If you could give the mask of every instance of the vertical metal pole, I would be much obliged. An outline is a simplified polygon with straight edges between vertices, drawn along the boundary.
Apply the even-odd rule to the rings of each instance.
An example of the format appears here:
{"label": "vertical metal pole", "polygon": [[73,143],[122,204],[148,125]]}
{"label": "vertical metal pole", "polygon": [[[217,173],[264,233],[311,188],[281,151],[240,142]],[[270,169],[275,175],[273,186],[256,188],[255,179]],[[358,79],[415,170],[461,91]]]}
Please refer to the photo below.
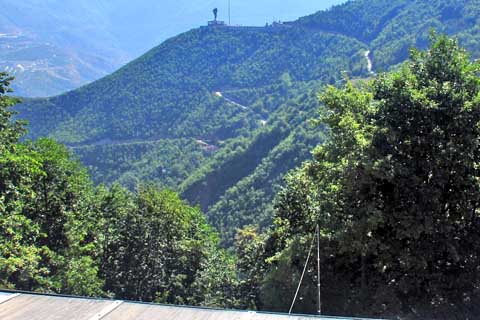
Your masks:
{"label": "vertical metal pole", "polygon": [[321,294],[321,279],[320,250],[320,229],[318,223],[317,226],[316,230],[317,244],[317,261],[318,267],[317,274],[318,284],[317,282],[318,292],[318,314],[321,315],[322,313]]}
{"label": "vertical metal pole", "polygon": [[229,21],[229,25],[231,25],[231,0],[229,0],[228,3],[228,7]]}

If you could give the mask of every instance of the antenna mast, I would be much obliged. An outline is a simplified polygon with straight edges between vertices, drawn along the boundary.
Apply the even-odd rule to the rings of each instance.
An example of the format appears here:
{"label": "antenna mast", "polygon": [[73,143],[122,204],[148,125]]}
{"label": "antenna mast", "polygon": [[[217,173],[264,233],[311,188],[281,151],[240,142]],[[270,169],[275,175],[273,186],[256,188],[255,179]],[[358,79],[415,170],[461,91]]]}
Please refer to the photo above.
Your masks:
{"label": "antenna mast", "polygon": [[231,25],[231,0],[228,0],[228,7],[229,23],[227,24]]}
{"label": "antenna mast", "polygon": [[316,231],[317,245],[317,267],[318,265],[317,272],[317,278],[318,298],[318,314],[321,315],[322,313],[321,294],[321,278],[320,249],[320,229],[318,223],[317,225]]}

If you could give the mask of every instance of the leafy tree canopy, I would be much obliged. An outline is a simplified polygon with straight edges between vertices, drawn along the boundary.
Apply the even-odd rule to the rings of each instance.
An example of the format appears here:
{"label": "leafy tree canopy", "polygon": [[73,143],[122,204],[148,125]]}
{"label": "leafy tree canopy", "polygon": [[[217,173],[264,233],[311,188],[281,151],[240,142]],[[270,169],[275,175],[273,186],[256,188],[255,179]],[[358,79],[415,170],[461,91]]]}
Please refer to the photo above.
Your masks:
{"label": "leafy tree canopy", "polygon": [[[326,306],[334,313],[345,309],[369,315],[413,313],[424,316],[444,312],[464,312],[477,296],[480,230],[478,209],[480,197],[478,164],[480,160],[480,95],[479,63],[471,61],[467,53],[451,38],[433,35],[428,51],[411,50],[411,60],[398,71],[380,75],[370,83],[356,86],[349,82],[343,90],[331,87],[320,97],[326,108],[320,121],[329,126],[329,141],[314,150],[314,159],[288,177],[288,185],[278,196],[276,226],[269,239],[276,244],[271,250],[272,278],[279,265],[299,273],[293,248],[304,241],[319,223],[321,228],[324,271],[326,275],[325,289],[333,297],[341,291],[348,296],[347,300],[327,299]],[[272,285],[267,276],[265,289]],[[340,275],[343,281],[331,281]]]}

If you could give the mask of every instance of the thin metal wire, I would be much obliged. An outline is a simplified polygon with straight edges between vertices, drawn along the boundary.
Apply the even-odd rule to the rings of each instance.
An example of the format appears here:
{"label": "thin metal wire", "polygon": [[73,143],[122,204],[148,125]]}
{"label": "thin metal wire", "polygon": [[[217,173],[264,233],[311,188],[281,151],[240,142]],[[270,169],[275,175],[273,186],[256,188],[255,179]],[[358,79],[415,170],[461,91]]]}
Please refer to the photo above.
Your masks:
{"label": "thin metal wire", "polygon": [[305,274],[308,264],[312,251],[315,238],[316,237],[313,237],[311,242],[309,251],[305,265],[299,282],[295,295],[292,302],[291,306],[289,310],[289,314],[291,314],[295,303]]}

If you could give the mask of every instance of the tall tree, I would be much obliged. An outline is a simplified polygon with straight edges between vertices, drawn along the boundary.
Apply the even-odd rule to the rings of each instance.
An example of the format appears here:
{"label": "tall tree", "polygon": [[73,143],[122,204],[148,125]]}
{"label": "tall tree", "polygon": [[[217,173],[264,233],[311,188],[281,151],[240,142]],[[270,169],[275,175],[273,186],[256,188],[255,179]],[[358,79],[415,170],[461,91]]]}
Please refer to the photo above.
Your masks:
{"label": "tall tree", "polygon": [[20,100],[7,96],[7,94],[13,91],[10,87],[11,82],[14,78],[10,76],[4,72],[0,72],[0,152],[1,152],[10,145],[18,140],[25,132],[23,125],[26,123],[19,121],[12,121],[12,117],[15,113],[9,109],[18,102]]}
{"label": "tall tree", "polygon": [[329,88],[322,96],[325,107],[321,122],[329,126],[330,141],[314,150],[314,159],[289,177],[287,186],[278,197],[276,230],[272,235],[279,246],[272,262],[277,270],[281,264],[295,265],[293,259],[285,259],[297,239],[312,233],[317,222],[321,227],[324,272],[330,277],[329,270],[347,280],[339,283],[324,283],[324,290],[344,291],[343,303],[327,302],[327,309],[340,313],[347,311],[372,315],[376,313],[409,314],[416,312],[418,316],[466,312],[478,298],[480,221],[478,210],[480,195],[480,173],[478,167],[480,160],[480,93],[479,64],[470,60],[468,55],[453,39],[434,36],[430,47],[425,53],[412,49],[410,61],[398,71],[381,75],[367,85],[355,86],[349,82],[344,89]]}
{"label": "tall tree", "polygon": [[24,133],[24,122],[13,120],[14,112],[8,109],[19,101],[6,95],[11,91],[9,86],[13,78],[4,73],[0,73],[0,282],[2,286],[28,290],[44,290],[89,295],[100,294],[102,284],[97,275],[98,271],[95,265],[95,217],[90,207],[93,187],[85,170],[77,162],[72,160],[70,152],[65,147],[47,139],[41,139],[34,143],[30,142],[20,143],[19,139]]}
{"label": "tall tree", "polygon": [[104,216],[104,231],[103,254],[101,271],[106,281],[106,290],[112,292],[116,297],[136,300],[175,303],[203,302],[195,284],[204,269],[211,268],[207,262],[212,256],[218,243],[218,239],[206,222],[198,208],[190,207],[180,199],[176,193],[166,190],[162,191],[150,186],[140,188],[138,192],[131,193],[117,186],[109,190],[101,191],[99,202],[101,211]]}
{"label": "tall tree", "polygon": [[21,145],[17,145],[18,140],[24,132],[23,124],[12,120],[13,113],[9,108],[15,104],[16,100],[5,95],[12,91],[9,86],[13,78],[0,71],[0,236],[0,286],[7,287],[27,288],[43,282],[48,271],[39,267],[42,257],[43,248],[37,246],[36,242],[40,235],[40,230],[31,220],[23,215],[24,204],[33,200],[34,194],[31,182],[41,174],[40,163],[40,158],[36,153]]}
{"label": "tall tree", "polygon": [[12,121],[13,112],[8,109],[16,100],[6,96],[11,78],[4,74],[0,74],[0,287],[93,296],[106,295],[137,300],[216,306],[234,306],[236,302],[234,291],[236,285],[235,260],[223,250],[218,250],[219,240],[198,208],[192,207],[183,202],[176,193],[166,190],[162,191],[153,187],[142,187],[134,194],[115,185],[109,189],[102,186],[95,188],[85,168],[74,158],[68,148],[44,137],[36,141],[19,142],[23,130],[22,123]]}

